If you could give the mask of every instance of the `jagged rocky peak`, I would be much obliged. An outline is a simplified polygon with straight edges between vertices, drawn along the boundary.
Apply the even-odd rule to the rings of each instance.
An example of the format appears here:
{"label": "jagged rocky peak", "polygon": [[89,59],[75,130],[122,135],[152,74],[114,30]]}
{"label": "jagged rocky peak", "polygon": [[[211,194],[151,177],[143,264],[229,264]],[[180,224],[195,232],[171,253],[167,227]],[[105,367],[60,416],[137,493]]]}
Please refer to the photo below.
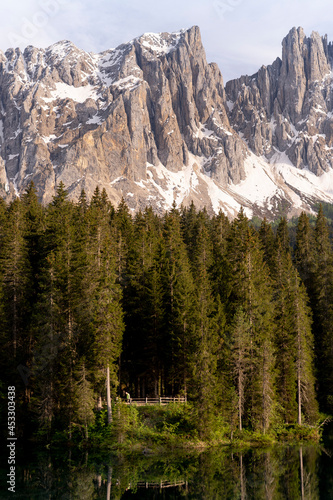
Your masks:
{"label": "jagged rocky peak", "polygon": [[332,75],[331,71],[332,45],[327,43],[327,37],[322,37],[315,31],[307,38],[302,28],[293,28],[282,41],[282,60],[278,58],[271,66],[263,67],[254,75],[227,82],[226,88],[229,116],[232,125],[244,138],[252,150],[259,155],[265,155],[270,159],[276,152],[283,152],[296,167],[301,168],[306,167],[317,175],[328,171],[333,163],[331,114],[332,110]]}
{"label": "jagged rocky peak", "polygon": [[[79,196],[82,188],[90,195],[98,184],[105,188],[115,204],[123,195],[133,210],[147,203],[147,189],[151,203],[163,209],[173,202],[165,192],[170,182],[165,178],[173,174],[183,175],[183,169],[192,168],[222,183],[238,182],[245,177],[244,160],[248,153],[243,142],[231,128],[225,109],[225,94],[221,73],[216,65],[207,63],[199,28],[195,26],[175,33],[147,33],[117,47],[98,54],[87,53],[68,41],[58,42],[44,50],[28,46],[22,54],[19,49],[7,51],[0,62],[0,84],[3,109],[0,114],[0,144],[1,148],[0,177],[3,195],[11,196],[22,193],[32,179],[35,183],[40,197],[45,203],[51,199],[59,182],[63,181],[74,198]],[[179,183],[173,188],[172,199],[184,197]]]}
{"label": "jagged rocky peak", "polygon": [[298,120],[303,118],[303,108],[307,90],[315,83],[321,81],[329,75],[331,69],[328,55],[327,44],[327,37],[323,38],[316,32],[313,32],[309,38],[306,37],[302,28],[293,28],[285,38],[282,43],[282,62],[280,79],[283,83],[280,87],[281,104],[283,108],[288,108],[291,117],[296,124]]}
{"label": "jagged rocky peak", "polygon": [[313,31],[310,37],[306,37],[303,28],[293,28],[283,40],[282,45],[282,69],[281,73],[294,83],[298,83],[300,77],[305,79],[310,83],[324,78],[330,71],[330,67],[327,43],[327,36],[321,37],[318,33]]}
{"label": "jagged rocky peak", "polygon": [[50,46],[46,49],[46,55],[58,56],[59,60],[63,59],[74,52],[75,53],[82,52],[84,51],[81,51],[76,47],[74,43],[68,40],[63,40],[55,43]]}
{"label": "jagged rocky peak", "polygon": [[301,29],[293,29],[283,42],[282,59],[278,58],[270,66],[264,66],[253,76],[244,76],[227,84],[224,89],[222,76],[216,64],[207,62],[198,26],[172,33],[148,33],[99,54],[85,52],[69,41],[58,42],[44,50],[29,46],[23,51],[12,49],[0,54],[0,194],[9,200],[23,192],[30,182],[34,181],[40,199],[46,203],[51,200],[60,181],[67,187],[72,199],[77,199],[84,188],[89,199],[97,186],[105,188],[114,205],[123,197],[133,211],[149,204],[160,213],[174,204],[188,204],[193,200],[197,206],[234,216],[243,205],[248,214],[271,216],[281,213],[281,207],[292,215],[308,209],[318,200],[333,201],[333,195],[316,176],[325,172],[327,183],[332,182],[333,128],[331,66],[333,46],[315,33],[308,39]]}
{"label": "jagged rocky peak", "polygon": [[186,36],[187,30],[180,30],[179,32],[171,33],[146,33],[136,38],[134,41],[135,45],[143,47],[150,52],[155,56],[163,55],[167,54],[176,49],[177,46],[180,40]]}

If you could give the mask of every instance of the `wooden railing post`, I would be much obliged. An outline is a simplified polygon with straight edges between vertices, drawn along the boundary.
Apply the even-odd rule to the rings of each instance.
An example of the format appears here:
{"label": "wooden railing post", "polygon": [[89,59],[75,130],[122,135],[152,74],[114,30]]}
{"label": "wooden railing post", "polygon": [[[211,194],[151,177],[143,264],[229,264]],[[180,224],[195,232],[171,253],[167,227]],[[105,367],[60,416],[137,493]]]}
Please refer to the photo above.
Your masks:
{"label": "wooden railing post", "polygon": [[161,405],[171,403],[186,403],[187,401],[187,397],[185,396],[181,396],[177,395],[179,396],[165,397],[160,396],[152,398],[147,397],[139,398],[130,398],[126,400],[125,399],[125,403],[132,405],[132,404],[139,405]]}

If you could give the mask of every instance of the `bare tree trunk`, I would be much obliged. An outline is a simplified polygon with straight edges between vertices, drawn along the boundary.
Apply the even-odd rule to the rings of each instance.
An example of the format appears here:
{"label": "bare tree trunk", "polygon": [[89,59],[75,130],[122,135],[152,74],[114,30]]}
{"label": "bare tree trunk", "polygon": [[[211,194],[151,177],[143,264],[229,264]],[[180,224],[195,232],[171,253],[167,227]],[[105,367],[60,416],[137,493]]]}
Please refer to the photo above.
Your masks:
{"label": "bare tree trunk", "polygon": [[[301,366],[302,346],[300,326],[299,307],[299,303],[298,298],[296,295],[297,328],[297,348],[298,352],[297,367],[297,388],[298,410],[298,425],[302,425],[302,421],[301,412],[302,407],[301,386]],[[297,277],[295,277],[296,283],[297,288]]]}
{"label": "bare tree trunk", "polygon": [[119,385],[120,390],[121,388],[121,382],[122,370],[121,372],[122,364],[122,357],[120,352],[119,359],[119,371],[118,375]]}
{"label": "bare tree trunk", "polygon": [[301,408],[302,401],[301,400],[301,383],[300,374],[300,370],[298,367],[298,373],[297,378],[298,378],[297,382],[298,388],[298,425],[302,425]]}
{"label": "bare tree trunk", "polygon": [[110,372],[109,365],[107,365],[107,382],[106,380],[107,386],[107,410],[108,420],[108,424],[111,424],[112,420],[112,409],[111,405],[110,386]]}
{"label": "bare tree trunk", "polygon": [[238,390],[239,394],[238,395],[238,400],[239,420],[239,430],[242,430],[242,417],[243,397],[243,386],[242,373],[243,372],[239,371],[238,380]]}
{"label": "bare tree trunk", "polygon": [[268,341],[264,339],[264,344],[262,348],[263,350],[263,366],[262,371],[263,369],[262,376],[263,380],[262,381],[262,398],[263,418],[262,423],[263,429],[263,433],[265,433],[268,427],[269,421],[271,400],[270,395],[270,373],[269,369],[270,365],[270,355]]}
{"label": "bare tree trunk", "polygon": [[262,397],[263,417],[262,422],[263,430],[264,435],[266,431],[266,390],[265,384],[266,380],[265,379],[266,375],[265,366],[265,355],[264,353],[263,366],[263,376],[262,393]]}
{"label": "bare tree trunk", "polygon": [[[69,414],[69,438],[71,441],[72,437],[72,402],[73,394],[72,375],[72,366],[70,369],[70,395]],[[72,364],[72,359],[71,362]]]}

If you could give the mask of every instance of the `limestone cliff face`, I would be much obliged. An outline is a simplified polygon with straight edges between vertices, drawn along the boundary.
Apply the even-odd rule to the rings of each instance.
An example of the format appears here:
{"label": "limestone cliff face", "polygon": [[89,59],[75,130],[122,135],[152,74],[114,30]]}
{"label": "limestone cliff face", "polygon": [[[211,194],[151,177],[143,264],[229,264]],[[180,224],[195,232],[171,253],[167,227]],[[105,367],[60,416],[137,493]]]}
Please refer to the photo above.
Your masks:
{"label": "limestone cliff face", "polygon": [[332,83],[331,63],[333,52],[333,45],[327,43],[327,37],[322,38],[314,31],[310,37],[306,37],[302,28],[293,28],[282,42],[282,60],[278,58],[273,64],[267,67],[263,66],[256,75],[242,77],[227,83],[226,88],[228,114],[231,124],[246,141],[256,155],[266,155],[269,159],[278,151],[286,153],[290,161],[298,168],[306,167],[318,176],[330,170],[333,164]]}
{"label": "limestone cliff face", "polygon": [[204,160],[197,167],[221,183],[238,182],[245,176],[243,164],[247,154],[245,144],[231,128],[225,109],[225,95],[222,77],[216,65],[207,63],[198,27],[171,34],[146,34],[130,42],[97,55],[84,52],[67,41],[57,43],[45,50],[28,47],[23,53],[18,49],[0,53],[0,94],[1,98],[0,121],[0,187],[2,195],[8,197],[22,193],[30,181],[34,181],[41,199],[45,202],[51,201],[58,183],[63,180],[73,198],[77,198],[83,187],[89,197],[97,185],[105,187],[112,201],[117,203],[122,195],[133,209],[146,204],[148,196],[144,182],[150,181],[149,201],[162,209],[165,201],[161,195],[163,188],[162,176],[154,168],[162,165],[169,173],[177,173],[193,162],[192,154]]}
{"label": "limestone cliff face", "polygon": [[282,44],[282,57],[252,76],[243,76],[224,85],[220,71],[214,63],[207,63],[198,27],[173,33],[145,34],[129,42],[99,54],[88,53],[77,48],[69,41],[59,42],[44,50],[29,46],[23,51],[10,49],[0,55],[0,195],[9,200],[23,193],[30,181],[34,181],[40,199],[45,203],[50,202],[60,181],[64,183],[72,199],[77,199],[84,188],[89,199],[96,187],[105,188],[114,205],[123,197],[132,211],[144,208],[148,204],[161,213],[174,203],[186,205],[193,200],[198,207],[217,212],[221,209],[233,217],[243,205],[249,217],[254,214],[271,218],[282,213],[293,215],[310,208],[319,200],[333,202],[333,106],[331,62],[333,55],[333,46],[315,32],[308,39],[301,28],[292,29]]}

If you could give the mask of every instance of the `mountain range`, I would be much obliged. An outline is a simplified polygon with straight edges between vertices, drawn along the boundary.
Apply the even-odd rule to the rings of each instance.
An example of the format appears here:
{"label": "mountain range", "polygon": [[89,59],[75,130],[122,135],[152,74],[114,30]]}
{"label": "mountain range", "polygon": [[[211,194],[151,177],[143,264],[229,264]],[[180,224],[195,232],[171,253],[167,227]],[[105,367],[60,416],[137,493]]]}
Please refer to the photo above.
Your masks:
{"label": "mountain range", "polygon": [[117,206],[122,197],[133,212],[150,204],[160,214],[173,205],[189,204],[192,200],[200,208],[205,207],[211,212],[223,211],[232,218],[243,207],[249,216],[265,216],[270,219],[282,214],[290,216],[311,210],[318,201],[333,202],[333,45],[314,31],[308,38],[302,28],[293,28],[282,42],[282,58],[278,58],[269,66],[262,66],[257,73],[224,83],[219,69],[215,63],[207,63],[199,28],[195,26],[175,33],[147,33],[117,47],[98,54],[89,53],[79,49],[70,41],[61,41],[43,50],[29,46],[22,52],[19,48],[0,53],[0,194],[6,201],[21,195],[32,180],[42,203],[51,201],[60,182],[64,183],[72,199],[77,199],[83,188],[89,199],[97,186],[105,189],[111,201]]}

